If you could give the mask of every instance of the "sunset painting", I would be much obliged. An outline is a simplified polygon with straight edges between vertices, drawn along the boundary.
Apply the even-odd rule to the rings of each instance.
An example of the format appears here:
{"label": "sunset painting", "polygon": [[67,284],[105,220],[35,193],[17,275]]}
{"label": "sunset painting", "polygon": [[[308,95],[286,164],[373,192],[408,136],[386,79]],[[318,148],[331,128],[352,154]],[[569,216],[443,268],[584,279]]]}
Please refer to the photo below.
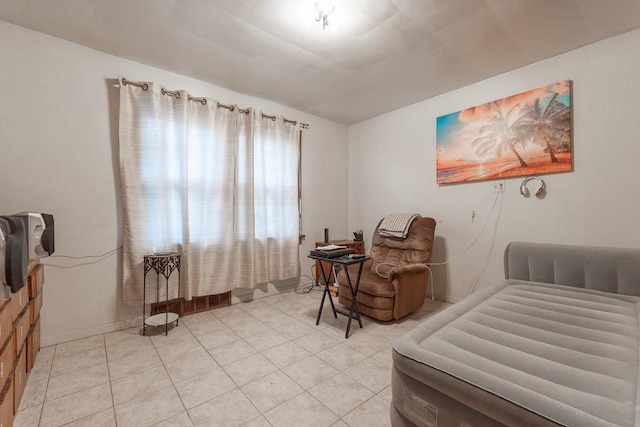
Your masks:
{"label": "sunset painting", "polygon": [[436,118],[436,141],[437,149],[436,164],[438,184],[454,183],[571,171],[573,167],[572,156],[572,142],[571,79],[556,83]]}

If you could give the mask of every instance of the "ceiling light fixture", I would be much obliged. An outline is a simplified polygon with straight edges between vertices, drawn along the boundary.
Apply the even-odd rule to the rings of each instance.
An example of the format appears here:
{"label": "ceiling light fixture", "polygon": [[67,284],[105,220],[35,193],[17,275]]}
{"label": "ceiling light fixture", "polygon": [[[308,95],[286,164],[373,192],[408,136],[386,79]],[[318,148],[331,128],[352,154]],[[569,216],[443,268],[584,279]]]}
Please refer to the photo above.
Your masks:
{"label": "ceiling light fixture", "polygon": [[315,3],[315,22],[321,22],[323,30],[328,28],[331,31],[336,31],[337,27],[334,19],[335,14],[330,21],[329,17],[334,13],[336,8],[334,4],[330,2],[326,1],[319,1]]}

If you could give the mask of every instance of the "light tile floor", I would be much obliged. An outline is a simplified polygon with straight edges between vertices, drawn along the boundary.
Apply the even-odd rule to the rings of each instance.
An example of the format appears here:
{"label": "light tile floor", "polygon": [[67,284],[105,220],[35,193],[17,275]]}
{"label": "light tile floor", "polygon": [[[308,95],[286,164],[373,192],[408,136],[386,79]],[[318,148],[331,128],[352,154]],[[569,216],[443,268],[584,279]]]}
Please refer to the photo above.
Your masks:
{"label": "light tile floor", "polygon": [[344,338],[347,318],[341,315],[334,319],[327,301],[319,326],[315,321],[322,293],[316,289],[307,293],[290,292],[249,302],[186,316],[165,337],[162,328],[150,328],[147,336],[141,336],[141,328],[133,328],[42,348],[29,378],[14,426],[22,426],[273,426],[389,426],[391,351],[391,342],[449,304],[428,299],[422,309],[399,321],[382,323],[363,316],[363,330],[353,321],[349,339]]}

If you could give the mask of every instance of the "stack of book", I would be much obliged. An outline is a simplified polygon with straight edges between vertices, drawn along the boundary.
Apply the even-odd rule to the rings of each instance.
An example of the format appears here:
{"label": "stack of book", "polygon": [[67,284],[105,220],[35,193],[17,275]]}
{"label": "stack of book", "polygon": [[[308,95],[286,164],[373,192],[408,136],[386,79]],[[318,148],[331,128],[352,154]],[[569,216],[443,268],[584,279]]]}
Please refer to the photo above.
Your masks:
{"label": "stack of book", "polygon": [[318,257],[327,258],[335,258],[354,253],[354,249],[343,246],[328,244],[330,245],[316,247],[315,250],[310,250],[310,255]]}

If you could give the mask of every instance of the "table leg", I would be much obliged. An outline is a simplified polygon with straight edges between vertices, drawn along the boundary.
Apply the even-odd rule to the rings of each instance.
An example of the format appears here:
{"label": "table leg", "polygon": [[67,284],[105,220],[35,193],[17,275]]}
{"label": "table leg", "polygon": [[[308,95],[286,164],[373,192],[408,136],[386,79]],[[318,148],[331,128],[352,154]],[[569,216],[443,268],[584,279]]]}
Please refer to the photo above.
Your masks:
{"label": "table leg", "polygon": [[332,264],[331,262],[330,267],[328,274],[328,278],[326,275],[325,278],[325,290],[327,293],[332,310],[334,314],[334,318],[337,318],[337,315],[335,305],[329,288],[330,284],[331,273],[332,269],[335,278],[336,276],[337,278],[333,262]]}
{"label": "table leg", "polygon": [[146,315],[146,271],[144,275],[143,286],[143,302],[142,306],[143,312],[143,335],[146,335],[146,323],[145,319]]}
{"label": "table leg", "polygon": [[344,268],[348,286],[350,290],[352,297],[352,301],[351,306],[349,312],[349,318],[345,335],[345,339],[349,337],[350,328],[352,319],[355,318],[357,319],[361,329],[363,327],[359,311],[357,305],[356,298],[362,271],[363,267],[363,263],[359,264],[358,276],[357,274],[355,289],[352,285],[349,273],[348,268]]}
{"label": "table leg", "polygon": [[325,282],[322,298],[316,321],[316,325],[318,325],[322,312],[326,296],[328,295],[332,310],[335,318],[337,318],[336,310],[331,297],[328,286],[329,286],[329,281],[322,262],[319,263],[323,278]]}
{"label": "table leg", "polygon": [[177,268],[178,276],[178,283],[177,304],[178,318],[176,321],[176,328],[179,324],[179,320],[182,315],[182,309],[181,311],[182,306],[180,296],[181,298],[181,276],[179,264]]}
{"label": "table leg", "polygon": [[168,334],[168,316],[169,296],[169,286],[168,282],[169,278],[165,277],[166,288],[165,307],[165,336],[169,335]]}

